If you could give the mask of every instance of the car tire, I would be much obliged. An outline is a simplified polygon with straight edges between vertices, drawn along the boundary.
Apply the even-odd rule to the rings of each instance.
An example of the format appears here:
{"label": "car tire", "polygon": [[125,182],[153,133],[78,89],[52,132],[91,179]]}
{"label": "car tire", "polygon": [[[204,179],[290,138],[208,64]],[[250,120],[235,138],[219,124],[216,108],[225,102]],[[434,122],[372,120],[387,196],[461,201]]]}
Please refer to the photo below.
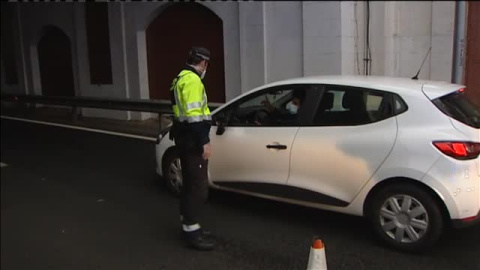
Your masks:
{"label": "car tire", "polygon": [[393,184],[383,188],[375,193],[368,210],[368,218],[372,225],[375,234],[383,243],[392,248],[403,251],[410,252],[421,252],[426,250],[436,242],[441,236],[444,226],[444,221],[440,207],[438,203],[434,197],[422,188],[411,184]]}
{"label": "car tire", "polygon": [[176,197],[180,196],[182,185],[182,176],[180,159],[178,151],[174,148],[170,148],[166,153],[163,159],[162,166],[163,176],[164,182],[170,193]]}

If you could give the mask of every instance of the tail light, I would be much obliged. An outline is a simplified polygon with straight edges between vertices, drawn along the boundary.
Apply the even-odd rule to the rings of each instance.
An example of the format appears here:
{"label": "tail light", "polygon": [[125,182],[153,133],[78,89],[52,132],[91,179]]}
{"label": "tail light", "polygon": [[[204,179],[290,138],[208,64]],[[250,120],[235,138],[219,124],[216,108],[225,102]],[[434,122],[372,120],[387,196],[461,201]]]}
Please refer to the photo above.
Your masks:
{"label": "tail light", "polygon": [[448,156],[452,157],[456,159],[463,160],[474,159],[478,157],[480,153],[480,143],[470,142],[433,142],[433,145],[444,154]]}

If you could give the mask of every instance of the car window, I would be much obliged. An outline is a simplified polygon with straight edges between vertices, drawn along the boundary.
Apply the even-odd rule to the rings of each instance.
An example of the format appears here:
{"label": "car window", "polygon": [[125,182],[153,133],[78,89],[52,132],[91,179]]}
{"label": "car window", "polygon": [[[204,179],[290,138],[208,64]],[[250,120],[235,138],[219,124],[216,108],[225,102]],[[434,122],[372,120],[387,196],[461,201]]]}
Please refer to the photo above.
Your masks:
{"label": "car window", "polygon": [[466,95],[466,93],[463,89],[448,95],[441,97],[437,99],[433,100],[434,105],[445,114],[453,118],[458,121],[475,128],[480,128],[480,111],[469,99]]}
{"label": "car window", "polygon": [[312,103],[307,99],[318,100],[319,95],[318,86],[304,85],[291,85],[289,86],[279,86],[259,91],[241,99],[235,103],[230,105],[215,116],[214,120],[222,119],[227,122],[227,126],[251,126],[262,127],[271,126],[297,126],[306,125],[307,119],[311,122],[313,115]]}
{"label": "car window", "polygon": [[251,99],[239,105],[240,108],[254,107],[257,106],[263,106],[263,102],[268,99],[270,103],[278,108],[281,104],[281,100],[290,94],[291,94],[292,90],[293,89],[289,89],[287,90],[283,90],[273,91],[257,97]]}
{"label": "car window", "polygon": [[349,88],[342,86],[328,86],[321,99],[320,104],[314,119],[314,124],[318,126],[350,126],[367,124],[383,120],[389,117],[393,116],[393,103],[391,94],[381,91],[358,88]]}
{"label": "car window", "polygon": [[344,91],[340,91],[332,90],[329,92],[333,94],[333,107],[327,110],[334,112],[335,111],[346,111],[346,110],[342,105],[343,96],[345,93]]}
{"label": "car window", "polygon": [[383,96],[379,95],[375,95],[367,94],[366,107],[368,112],[378,111],[380,106],[383,99]]}
{"label": "car window", "polygon": [[395,106],[394,111],[395,109],[395,115],[398,115],[406,111],[407,111],[408,108],[404,100],[397,95],[393,95],[394,99]]}

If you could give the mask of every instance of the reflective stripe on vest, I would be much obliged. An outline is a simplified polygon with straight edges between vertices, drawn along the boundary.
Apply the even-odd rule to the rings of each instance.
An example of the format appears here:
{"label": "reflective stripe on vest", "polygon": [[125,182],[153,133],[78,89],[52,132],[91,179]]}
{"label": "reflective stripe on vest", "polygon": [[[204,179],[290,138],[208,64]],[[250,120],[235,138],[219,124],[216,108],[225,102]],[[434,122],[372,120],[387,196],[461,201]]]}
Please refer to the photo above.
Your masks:
{"label": "reflective stripe on vest", "polygon": [[194,102],[190,103],[187,103],[186,107],[187,111],[190,110],[200,108],[204,109],[203,108],[203,104],[200,102]]}
{"label": "reflective stripe on vest", "polygon": [[208,106],[207,97],[204,89],[203,97],[204,95],[203,100],[203,101],[201,105],[202,111],[205,111],[207,104]]}
{"label": "reflective stripe on vest", "polygon": [[192,116],[188,117],[182,116],[177,117],[177,120],[181,122],[195,123],[196,122],[208,121],[212,120],[211,116],[209,115],[203,115],[201,116]]}
{"label": "reflective stripe on vest", "polygon": [[186,75],[185,73],[184,75],[180,76],[180,75],[176,77],[176,79],[175,83],[170,90],[174,92],[175,103],[176,103],[173,107],[174,115],[176,116],[180,115],[184,115],[183,109],[178,95],[177,87],[178,83],[182,77]]}

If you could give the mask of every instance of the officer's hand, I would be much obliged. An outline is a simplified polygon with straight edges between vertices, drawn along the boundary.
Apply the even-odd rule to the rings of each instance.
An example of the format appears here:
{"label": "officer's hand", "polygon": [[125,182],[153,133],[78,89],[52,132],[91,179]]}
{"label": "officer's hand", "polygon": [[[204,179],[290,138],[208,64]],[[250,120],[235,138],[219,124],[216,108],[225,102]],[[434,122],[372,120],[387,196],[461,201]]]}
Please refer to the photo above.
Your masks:
{"label": "officer's hand", "polygon": [[212,148],[210,143],[203,145],[203,158],[204,160],[208,160],[210,157],[212,153]]}

